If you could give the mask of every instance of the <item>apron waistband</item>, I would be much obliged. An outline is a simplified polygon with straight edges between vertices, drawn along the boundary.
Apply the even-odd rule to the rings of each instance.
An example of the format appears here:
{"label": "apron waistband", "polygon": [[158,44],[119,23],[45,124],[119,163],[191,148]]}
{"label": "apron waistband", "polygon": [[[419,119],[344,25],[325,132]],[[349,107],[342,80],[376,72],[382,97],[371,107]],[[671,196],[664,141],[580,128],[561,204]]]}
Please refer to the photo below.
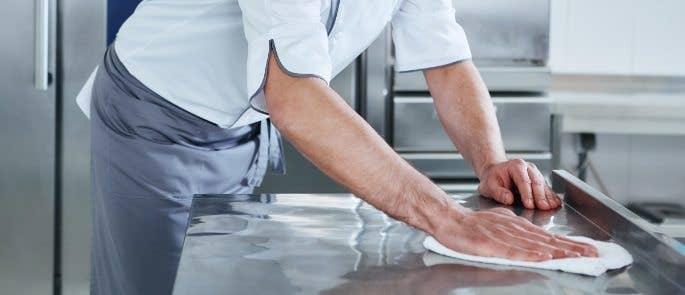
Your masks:
{"label": "apron waistband", "polygon": [[257,187],[261,184],[268,168],[276,174],[285,174],[285,167],[281,135],[268,119],[245,126],[231,129],[222,128],[176,106],[145,86],[126,70],[116,54],[114,46],[112,44],[106,52],[103,64],[98,73],[99,83],[107,83],[107,87],[112,87],[124,92],[126,95],[111,97],[107,100],[117,100],[106,102],[94,98],[93,104],[105,122],[114,131],[128,137],[136,136],[159,143],[184,145],[196,149],[201,149],[209,151],[225,149],[251,141],[255,141],[257,146],[250,166],[244,179],[249,187]]}

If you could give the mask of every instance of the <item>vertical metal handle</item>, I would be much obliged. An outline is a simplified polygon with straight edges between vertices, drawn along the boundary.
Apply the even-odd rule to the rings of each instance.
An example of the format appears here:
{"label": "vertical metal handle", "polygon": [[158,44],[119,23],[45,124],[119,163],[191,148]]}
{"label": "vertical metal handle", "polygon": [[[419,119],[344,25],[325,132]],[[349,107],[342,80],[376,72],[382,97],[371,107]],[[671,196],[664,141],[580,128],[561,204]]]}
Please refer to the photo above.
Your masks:
{"label": "vertical metal handle", "polygon": [[35,14],[34,53],[34,72],[35,88],[41,90],[48,90],[49,62],[49,32],[50,22],[49,15],[50,8],[49,6],[50,0],[35,0]]}

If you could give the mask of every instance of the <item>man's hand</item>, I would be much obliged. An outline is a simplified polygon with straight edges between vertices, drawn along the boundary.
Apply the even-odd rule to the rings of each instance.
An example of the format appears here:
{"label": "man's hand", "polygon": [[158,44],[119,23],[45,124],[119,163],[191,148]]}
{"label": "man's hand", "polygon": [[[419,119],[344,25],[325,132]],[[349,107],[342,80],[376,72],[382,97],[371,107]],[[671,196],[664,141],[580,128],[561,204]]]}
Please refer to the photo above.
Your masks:
{"label": "man's hand", "polygon": [[514,213],[505,208],[497,208],[480,211],[472,211],[451,203],[453,208],[447,212],[432,234],[439,242],[449,248],[463,253],[481,256],[506,258],[514,260],[533,261],[542,261],[559,258],[584,256],[589,257],[598,257],[597,249],[589,244],[577,242],[548,232],[521,217],[517,217]]}
{"label": "man's hand", "polygon": [[546,210],[556,208],[561,205],[561,201],[558,197],[548,185],[543,176],[534,164],[526,162],[520,159],[516,159],[492,165],[482,170],[480,178],[479,192],[482,196],[493,199],[504,204],[511,205],[514,201],[514,197],[517,193],[525,207],[529,209],[536,208]]}

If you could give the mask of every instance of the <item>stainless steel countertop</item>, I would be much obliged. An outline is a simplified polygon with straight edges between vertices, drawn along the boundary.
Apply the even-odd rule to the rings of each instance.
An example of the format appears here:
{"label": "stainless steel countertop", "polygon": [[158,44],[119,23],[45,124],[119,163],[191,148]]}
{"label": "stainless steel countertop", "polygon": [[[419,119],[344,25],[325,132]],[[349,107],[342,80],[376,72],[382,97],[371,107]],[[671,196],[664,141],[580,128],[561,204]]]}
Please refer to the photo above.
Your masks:
{"label": "stainless steel countertop", "polygon": [[[377,294],[445,294],[449,293],[488,294],[583,294],[587,293],[626,294],[675,294],[685,292],[679,269],[666,267],[662,270],[643,250],[614,239],[611,234],[576,210],[580,205],[565,204],[563,208],[553,211],[526,210],[521,207],[509,207],[514,212],[555,233],[566,235],[582,235],[601,240],[613,240],[620,243],[634,255],[635,263],[623,269],[611,271],[597,278],[560,272],[471,263],[448,258],[426,251],[421,245],[425,234],[385,215],[352,195],[294,194],[271,195],[198,195],[193,201],[190,220],[173,294]],[[499,206],[483,197],[455,197],[461,204],[477,210]],[[681,256],[673,261],[683,261]]]}

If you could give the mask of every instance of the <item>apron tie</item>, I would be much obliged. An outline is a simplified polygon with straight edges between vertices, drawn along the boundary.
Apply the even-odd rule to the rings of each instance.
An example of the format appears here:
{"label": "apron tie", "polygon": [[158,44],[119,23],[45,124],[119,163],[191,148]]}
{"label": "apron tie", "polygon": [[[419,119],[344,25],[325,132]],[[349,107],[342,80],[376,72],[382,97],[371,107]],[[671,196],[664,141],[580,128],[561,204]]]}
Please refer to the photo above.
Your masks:
{"label": "apron tie", "polygon": [[286,169],[284,161],[282,140],[280,134],[275,127],[274,128],[269,119],[260,121],[260,129],[257,142],[258,147],[250,167],[247,173],[247,184],[251,187],[256,187],[260,186],[266,173],[268,167],[271,171],[277,174],[285,174]]}

